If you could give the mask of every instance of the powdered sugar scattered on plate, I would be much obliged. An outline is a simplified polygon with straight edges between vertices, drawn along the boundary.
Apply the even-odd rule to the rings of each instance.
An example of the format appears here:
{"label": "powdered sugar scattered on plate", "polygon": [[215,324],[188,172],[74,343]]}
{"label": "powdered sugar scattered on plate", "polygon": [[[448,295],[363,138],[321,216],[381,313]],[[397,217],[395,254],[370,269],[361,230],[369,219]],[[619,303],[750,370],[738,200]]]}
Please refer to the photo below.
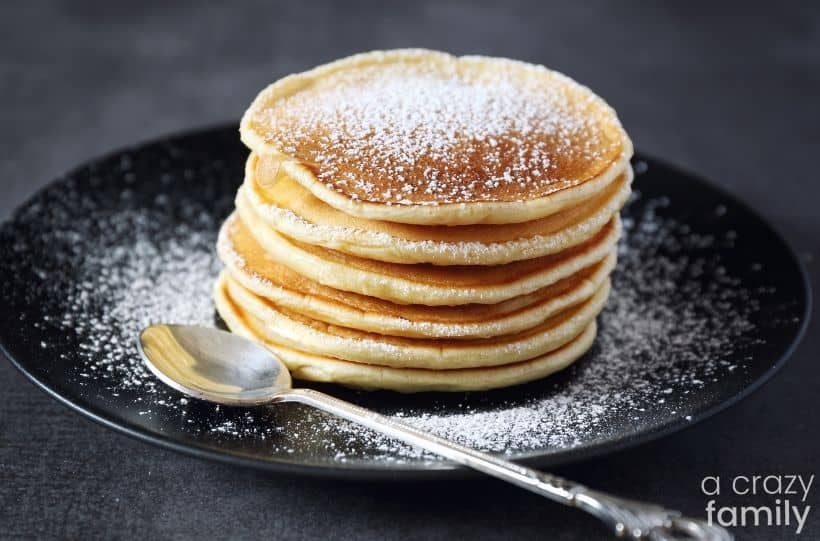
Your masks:
{"label": "powdered sugar scattered on plate", "polygon": [[[690,390],[699,388],[729,369],[739,341],[747,340],[753,328],[747,315],[758,308],[736,279],[721,273],[719,261],[671,257],[664,250],[676,254],[715,242],[714,237],[679,233],[684,225],[659,218],[654,212],[663,200],[650,203],[637,221],[628,217],[611,299],[600,320],[601,328],[590,360],[570,369],[571,375],[543,394],[484,407],[467,400],[460,411],[437,412],[435,407],[386,408],[409,423],[471,446],[497,452],[519,453],[546,447],[568,448],[583,442],[587,434],[606,430],[613,415],[645,415],[647,410],[675,408]],[[156,322],[213,324],[211,288],[219,267],[212,254],[214,232],[194,230],[184,225],[157,243],[149,224],[153,222],[151,214],[124,212],[113,217],[118,228],[149,229],[128,246],[119,245],[89,251],[81,277],[68,293],[67,311],[60,320],[64,329],[85,336],[80,348],[85,367],[81,375],[106,379],[112,390],[138,388],[144,393],[144,415],[155,415],[167,408],[181,407],[143,366],[134,351],[133,340],[144,326]],[[232,417],[205,429],[229,438],[263,437],[286,429],[299,446],[314,438],[316,428],[303,419],[291,427],[259,426],[252,411],[237,419]],[[398,448],[386,439],[345,422],[314,414],[309,417],[320,429],[348,434],[358,447],[364,439],[368,448],[384,449],[384,456],[393,458]],[[335,458],[343,460],[353,450],[340,445]],[[103,310],[89,319],[90,308],[103,300]],[[416,451],[401,446],[399,456],[416,457]],[[697,277],[709,276],[706,288]]]}
{"label": "powdered sugar scattered on plate", "polygon": [[[16,215],[13,225],[0,230],[0,243],[10,254],[0,263],[4,278],[0,291],[20,317],[4,320],[27,335],[12,350],[48,359],[68,387],[81,389],[82,400],[117,411],[116,416],[177,441],[309,464],[374,463],[439,466],[432,457],[350,424],[294,404],[248,410],[214,406],[186,398],[160,384],[143,367],[135,347],[137,332],[152,322],[215,324],[210,290],[220,269],[214,250],[219,225],[230,210],[243,159],[239,148],[235,168],[214,171],[214,158],[200,153],[184,160],[167,151],[139,156],[146,169],[132,171],[130,163],[104,166],[118,179],[107,184],[91,171],[52,187]],[[773,292],[749,277],[764,274],[754,257],[748,270],[727,266],[721,257],[743,234],[719,226],[706,235],[673,218],[666,199],[642,197],[624,210],[625,233],[611,299],[600,319],[600,333],[591,351],[574,366],[544,381],[505,390],[464,395],[364,393],[324,385],[322,389],[473,447],[517,456],[582,448],[696,417],[711,402],[704,398],[728,385],[745,385],[737,378],[754,366],[749,355],[760,348],[761,320],[768,329],[782,319],[784,328],[797,322],[790,306],[770,313]],[[726,209],[715,208],[715,220],[726,220]],[[766,303],[766,318],[760,318],[761,303]],[[235,137],[226,129],[225,142]]]}

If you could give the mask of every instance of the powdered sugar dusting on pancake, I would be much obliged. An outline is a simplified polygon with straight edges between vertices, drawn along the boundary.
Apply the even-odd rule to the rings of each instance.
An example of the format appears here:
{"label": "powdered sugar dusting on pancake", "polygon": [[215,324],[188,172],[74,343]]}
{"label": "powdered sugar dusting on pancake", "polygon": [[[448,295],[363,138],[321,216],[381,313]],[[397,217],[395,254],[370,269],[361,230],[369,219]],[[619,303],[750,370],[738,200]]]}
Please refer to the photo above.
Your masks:
{"label": "powdered sugar dusting on pancake", "polygon": [[564,76],[521,63],[496,60],[490,72],[456,61],[440,64],[401,62],[339,71],[318,80],[310,86],[255,111],[252,119],[263,132],[266,141],[310,167],[322,184],[352,199],[391,205],[458,203],[482,201],[518,201],[544,196],[581,183],[609,167],[623,152],[623,136],[614,114],[592,93]]}

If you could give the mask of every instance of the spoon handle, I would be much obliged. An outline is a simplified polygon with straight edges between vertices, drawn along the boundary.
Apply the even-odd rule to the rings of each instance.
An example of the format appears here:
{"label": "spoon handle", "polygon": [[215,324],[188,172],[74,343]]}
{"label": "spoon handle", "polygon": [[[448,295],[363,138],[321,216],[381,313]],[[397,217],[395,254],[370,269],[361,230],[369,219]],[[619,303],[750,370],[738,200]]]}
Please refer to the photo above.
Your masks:
{"label": "spoon handle", "polygon": [[652,504],[639,502],[609,495],[559,477],[532,469],[458,444],[417,429],[408,424],[311,389],[295,389],[278,397],[277,402],[297,402],[312,406],[337,416],[444,457],[452,461],[511,483],[560,503],[581,509],[597,517],[609,525],[618,537],[659,541],[688,540],[692,539],[721,541],[734,539],[725,529],[702,521],[683,517],[677,512]]}

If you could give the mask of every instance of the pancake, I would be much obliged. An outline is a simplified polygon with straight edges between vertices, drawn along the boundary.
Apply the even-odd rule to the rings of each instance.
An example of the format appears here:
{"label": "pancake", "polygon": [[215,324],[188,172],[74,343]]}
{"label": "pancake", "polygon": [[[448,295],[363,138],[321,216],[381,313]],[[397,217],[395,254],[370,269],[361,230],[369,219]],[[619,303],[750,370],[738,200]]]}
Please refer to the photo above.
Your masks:
{"label": "pancake", "polygon": [[600,287],[615,265],[616,255],[614,250],[601,261],[593,264],[564,279],[529,294],[492,305],[471,304],[455,306],[400,305],[372,297],[326,287],[300,275],[273,259],[262,249],[236,215],[232,215],[222,227],[217,245],[219,255],[231,277],[245,288],[287,309],[326,323],[395,336],[437,338],[482,338],[515,333],[534,327],[557,313],[590,297]]}
{"label": "pancake", "polygon": [[444,391],[453,392],[485,390],[511,386],[543,378],[564,368],[582,356],[592,344],[596,333],[596,325],[594,321],[573,340],[562,347],[547,354],[524,362],[485,368],[446,370],[435,370],[395,368],[351,362],[303,352],[262,339],[255,329],[253,322],[236,308],[220,281],[215,291],[215,304],[223,320],[231,331],[264,344],[287,365],[294,378],[319,382],[332,382],[363,389],[384,389],[402,392]]}
{"label": "pancake", "polygon": [[563,311],[535,327],[517,334],[484,339],[462,340],[402,338],[361,331],[317,321],[278,306],[254,294],[229,278],[228,273],[223,273],[221,280],[225,281],[228,294],[239,309],[262,324],[255,327],[260,335],[267,340],[306,352],[362,363],[404,368],[421,368],[442,370],[494,366],[519,362],[542,355],[560,347],[574,338],[596,317],[605,304],[610,288],[608,279],[589,300]]}
{"label": "pancake", "polygon": [[273,159],[250,154],[246,168],[245,182],[236,197],[245,199],[263,221],[281,233],[300,242],[324,247],[360,257],[395,263],[430,263],[440,265],[496,265],[555,253],[587,240],[596,234],[624,204],[629,197],[632,174],[631,168],[598,193],[575,206],[534,221],[501,225],[425,226],[364,219],[348,215],[326,204],[285,174],[269,175],[266,168],[260,165]]}
{"label": "pancake", "polygon": [[614,111],[592,91],[561,74],[536,65],[504,59],[474,56],[459,57],[426,50],[399,50],[356,55],[282,79],[261,91],[243,117],[240,128],[242,141],[257,154],[276,157],[283,172],[327,204],[347,214],[367,219],[426,225],[508,224],[539,219],[593,196],[625,172],[633,148]]}
{"label": "pancake", "polygon": [[405,392],[482,390],[518,384],[546,376],[574,362],[590,347],[597,331],[596,320],[609,295],[621,228],[619,212],[631,192],[633,146],[613,109],[589,89],[563,75],[540,66],[505,59],[474,56],[459,57],[433,51],[412,49],[360,54],[284,78],[262,90],[245,113],[240,124],[241,139],[251,150],[234,212],[221,228],[216,250],[225,267],[213,291],[216,308],[231,330],[262,342],[286,363],[296,378]]}
{"label": "pancake", "polygon": [[609,223],[590,240],[556,254],[494,266],[438,266],[427,264],[404,265],[366,259],[336,251],[295,241],[284,236],[272,229],[256,215],[252,208],[240,198],[236,201],[238,214],[258,243],[274,259],[299,274],[325,286],[379,298],[399,304],[420,304],[432,306],[472,304],[494,304],[533,292],[567,277],[607,256],[617,242],[620,232],[620,221],[616,214]]}

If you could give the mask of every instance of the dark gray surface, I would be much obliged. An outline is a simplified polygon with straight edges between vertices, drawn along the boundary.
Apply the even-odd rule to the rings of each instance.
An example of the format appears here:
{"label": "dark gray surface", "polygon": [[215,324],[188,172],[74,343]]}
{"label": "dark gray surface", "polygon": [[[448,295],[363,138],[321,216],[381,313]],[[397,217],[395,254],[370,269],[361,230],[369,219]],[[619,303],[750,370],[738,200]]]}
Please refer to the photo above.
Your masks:
{"label": "dark gray surface", "polygon": [[[818,290],[816,255],[820,246],[819,194],[816,166],[820,140],[820,9],[812,3],[714,8],[687,4],[502,2],[474,5],[451,2],[413,2],[388,10],[375,5],[292,2],[276,7],[264,3],[196,4],[70,2],[3,4],[0,8],[0,219],[51,178],[82,161],[119,146],[174,131],[237,118],[258,90],[279,76],[360,50],[421,45],[461,53],[488,53],[539,62],[567,73],[601,93],[618,111],[639,148],[709,177],[757,208],[797,247]],[[5,362],[0,362],[0,538],[94,538],[389,539],[609,538],[595,521],[494,481],[402,484],[358,484],[275,477],[196,460],[144,445],[91,424],[46,397]],[[606,490],[676,506],[689,513],[702,515],[707,498],[700,493],[700,480],[707,475],[820,473],[820,441],[817,434],[818,326],[815,322],[793,359],[769,385],[736,407],[685,432],[634,450],[561,469],[560,473]],[[794,529],[758,527],[737,530],[738,539],[790,539]],[[812,509],[802,539],[820,539],[820,511]],[[806,502],[816,508],[820,502],[816,486]],[[766,499],[746,499],[743,504],[763,505]]]}

